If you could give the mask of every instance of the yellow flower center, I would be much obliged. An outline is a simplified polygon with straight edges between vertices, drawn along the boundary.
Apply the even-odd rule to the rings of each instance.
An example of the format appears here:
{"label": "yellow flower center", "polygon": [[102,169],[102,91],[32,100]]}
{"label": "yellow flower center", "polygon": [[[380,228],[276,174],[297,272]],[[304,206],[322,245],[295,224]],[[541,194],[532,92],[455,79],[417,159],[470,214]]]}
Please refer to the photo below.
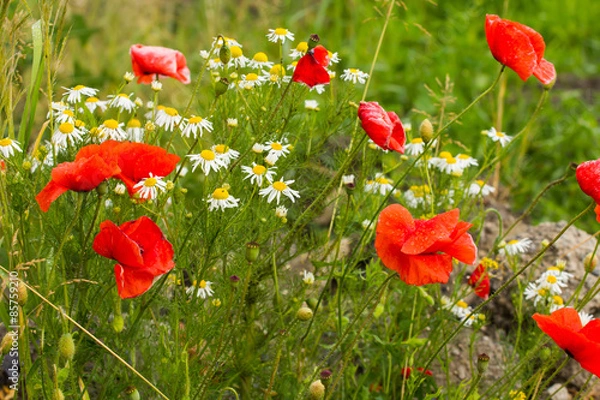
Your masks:
{"label": "yellow flower center", "polygon": [[358,73],[358,69],[354,68],[350,68],[349,71],[352,74],[356,74]]}
{"label": "yellow flower center", "polygon": [[242,56],[243,54],[243,53],[242,49],[238,46],[232,46],[231,48],[230,46],[231,56],[234,58],[238,58]]}
{"label": "yellow flower center", "polygon": [[220,154],[224,154],[229,150],[228,146],[227,146],[223,144],[219,144],[215,146],[215,151],[219,153]]}
{"label": "yellow flower center", "polygon": [[503,132],[502,132],[496,132],[496,136],[501,138],[506,136],[505,135]]}
{"label": "yellow flower center", "polygon": [[268,56],[263,52],[259,52],[254,55],[253,60],[257,62],[268,62]]}
{"label": "yellow flower center", "polygon": [[197,124],[201,122],[202,122],[203,118],[198,116],[194,116],[189,119],[189,123],[192,124]]}
{"label": "yellow flower center", "polygon": [[553,303],[557,305],[563,305],[564,303],[563,297],[556,295],[552,297]]}
{"label": "yellow flower center", "polygon": [[147,178],[144,182],[144,186],[147,187],[152,187],[156,185],[157,183],[157,179],[154,177],[149,177],[151,178]]}
{"label": "yellow flower center", "polygon": [[290,64],[295,68],[297,65],[298,61],[294,61]]}
{"label": "yellow flower center", "polygon": [[109,119],[105,121],[104,122],[103,124],[106,128],[111,129],[117,129],[119,124],[118,121],[117,121],[113,119]]}
{"label": "yellow flower center", "polygon": [[457,162],[457,160],[453,157],[450,157],[446,158],[447,165],[448,164],[456,164]]}
{"label": "yellow flower center", "polygon": [[165,110],[166,107],[163,105],[158,105],[157,107],[156,105],[156,110]]}
{"label": "yellow flower center", "polygon": [[77,91],[85,88],[85,86],[83,85],[79,85],[75,86],[72,90]]}
{"label": "yellow flower center", "polygon": [[282,36],[286,35],[288,32],[288,30],[284,28],[276,28],[274,32],[276,34],[274,35]]}
{"label": "yellow flower center", "polygon": [[539,295],[543,297],[546,296],[547,292],[548,291],[544,288],[540,288],[537,292]]}
{"label": "yellow flower center", "polygon": [[284,148],[283,147],[280,143],[276,142],[274,142],[270,144],[270,145],[273,150],[280,151]]}
{"label": "yellow flower center", "polygon": [[74,129],[74,125],[70,123],[66,122],[64,123],[62,123],[59,127],[59,131],[64,134],[70,134],[72,133]]}
{"label": "yellow flower center", "polygon": [[215,153],[213,151],[209,150],[203,150],[202,152],[201,150],[200,156],[204,159],[208,161],[211,161],[215,159],[216,157]]}
{"label": "yellow flower center", "polygon": [[556,267],[558,266],[552,266],[554,267],[550,267],[549,266],[548,271],[561,271],[560,268]]}
{"label": "yellow flower center", "polygon": [[141,127],[141,123],[138,119],[134,118],[128,122],[127,127],[134,128],[139,128]]}
{"label": "yellow flower center", "polygon": [[12,140],[9,138],[2,138],[4,139],[0,139],[0,147],[6,147],[11,145],[12,144]]}
{"label": "yellow flower center", "polygon": [[201,280],[198,286],[198,287],[203,289],[206,288],[207,284],[205,280]]}
{"label": "yellow flower center", "polygon": [[74,113],[70,110],[66,109],[67,110],[63,110],[63,114],[68,116],[70,117],[74,117]]}
{"label": "yellow flower center", "polygon": [[485,186],[484,185],[484,181],[480,180],[476,180],[475,183],[479,185],[481,187]]}
{"label": "yellow flower center", "polygon": [[520,242],[518,241],[520,240],[515,240],[517,239],[513,240],[512,240],[508,242],[508,245],[514,245]]}
{"label": "yellow flower center", "polygon": [[556,276],[552,275],[549,275],[547,278],[547,282],[551,284],[555,284],[557,281],[557,280]]}
{"label": "yellow flower center", "polygon": [[274,189],[281,192],[287,188],[287,186],[284,182],[280,181],[275,181],[277,182],[274,182],[272,186],[273,186]]}
{"label": "yellow flower center", "polygon": [[255,165],[252,169],[253,173],[256,175],[263,175],[266,171],[266,167],[265,167],[261,165]]}
{"label": "yellow flower center", "polygon": [[257,81],[258,79],[258,75],[255,73],[250,73],[246,75],[246,81]]}
{"label": "yellow flower center", "polygon": [[285,71],[281,64],[275,64],[270,70],[270,74],[273,75],[281,76],[285,76]]}
{"label": "yellow flower center", "polygon": [[100,100],[96,97],[88,97],[90,98],[86,99],[86,102],[93,103],[97,102]]}
{"label": "yellow flower center", "polygon": [[308,46],[307,42],[301,42],[297,45],[296,49],[297,51],[302,52],[304,53],[308,51]]}
{"label": "yellow flower center", "polygon": [[229,196],[229,194],[227,190],[223,188],[219,188],[215,190],[212,195],[212,198],[218,200],[226,200]]}
{"label": "yellow flower center", "polygon": [[423,142],[424,141],[420,138],[415,138],[411,140],[411,144],[422,144]]}
{"label": "yellow flower center", "polygon": [[470,156],[464,154],[460,154],[458,157],[459,159],[464,160],[470,159]]}
{"label": "yellow flower center", "polygon": [[447,151],[442,151],[441,153],[440,151],[439,157],[442,158],[448,158],[452,157],[451,153]]}
{"label": "yellow flower center", "polygon": [[171,107],[165,107],[164,112],[168,115],[174,117],[179,115],[177,110]]}
{"label": "yellow flower center", "polygon": [[120,97],[124,98],[129,99],[129,96],[125,94],[119,94],[118,97]]}
{"label": "yellow flower center", "polygon": [[463,308],[467,308],[468,306],[468,304],[462,300],[459,300],[456,304],[457,307]]}
{"label": "yellow flower center", "polygon": [[391,181],[384,177],[378,177],[374,180],[378,183],[383,185],[392,183],[391,182]]}
{"label": "yellow flower center", "polygon": [[75,126],[80,127],[85,127],[85,123],[81,120],[76,120],[75,122]]}

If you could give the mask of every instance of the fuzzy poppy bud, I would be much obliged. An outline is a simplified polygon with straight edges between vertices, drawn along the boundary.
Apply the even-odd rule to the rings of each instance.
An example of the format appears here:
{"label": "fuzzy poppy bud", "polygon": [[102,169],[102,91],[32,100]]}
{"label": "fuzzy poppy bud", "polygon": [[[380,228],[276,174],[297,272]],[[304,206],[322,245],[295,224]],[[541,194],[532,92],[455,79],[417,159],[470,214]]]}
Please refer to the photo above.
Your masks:
{"label": "fuzzy poppy bud", "polygon": [[315,310],[317,307],[318,303],[318,299],[313,297],[306,299],[306,301],[308,306],[313,310]]}
{"label": "fuzzy poppy bud", "polygon": [[220,47],[219,54],[219,58],[221,62],[226,66],[231,59],[231,51],[229,47],[228,47],[226,43],[225,42],[221,48]]}
{"label": "fuzzy poppy bud", "polygon": [[301,321],[309,321],[313,316],[313,312],[306,304],[302,304],[304,305],[297,311],[296,318]]}
{"label": "fuzzy poppy bud", "polygon": [[332,374],[332,371],[328,369],[327,369],[320,371],[320,376],[321,380],[326,381],[327,381],[331,378]]}
{"label": "fuzzy poppy bud", "polygon": [[260,246],[258,243],[254,242],[248,242],[246,245],[246,251],[245,255],[246,259],[249,263],[255,262],[258,258],[260,253]]}
{"label": "fuzzy poppy bud", "polygon": [[117,333],[119,333],[123,331],[124,327],[124,320],[122,316],[120,315],[116,315],[113,320],[111,325],[112,325],[113,330]]}
{"label": "fuzzy poppy bud", "polygon": [[490,358],[487,354],[483,353],[482,353],[478,355],[477,362],[477,370],[480,375],[484,374],[487,370]]}
{"label": "fuzzy poppy bud", "polygon": [[0,354],[4,354],[8,353],[13,345],[13,343],[17,337],[15,333],[9,332],[3,338],[0,344]]}
{"label": "fuzzy poppy bud", "polygon": [[101,196],[105,195],[108,193],[109,189],[108,185],[106,181],[104,181],[98,185],[96,189],[98,194]]}
{"label": "fuzzy poppy bud", "polygon": [[592,273],[596,267],[598,262],[598,258],[592,253],[590,253],[585,256],[584,261],[584,268],[587,273]]}
{"label": "fuzzy poppy bud", "polygon": [[22,283],[20,282],[17,288],[18,290],[18,302],[20,306],[24,306],[26,304],[28,297],[28,292],[26,286]]}
{"label": "fuzzy poppy bud", "polygon": [[59,352],[62,357],[67,360],[71,360],[75,353],[75,346],[74,341],[70,333],[64,333],[60,338],[58,344]]}
{"label": "fuzzy poppy bud", "polygon": [[130,386],[125,389],[125,394],[127,395],[127,399],[132,400],[140,400],[140,395],[138,390],[134,386]]}
{"label": "fuzzy poppy bud", "polygon": [[426,144],[427,143],[433,138],[433,126],[431,122],[427,119],[425,119],[420,125],[419,130],[420,136]]}
{"label": "fuzzy poppy bud", "polygon": [[228,90],[229,86],[229,82],[226,78],[222,78],[216,82],[215,85],[215,96],[218,97],[222,95]]}
{"label": "fuzzy poppy bud", "polygon": [[52,395],[52,400],[64,400],[65,398],[65,397],[61,389],[57,388],[55,388]]}
{"label": "fuzzy poppy bud", "polygon": [[318,380],[311,383],[311,384],[309,388],[310,399],[313,400],[320,400],[324,398],[325,392],[325,387],[321,381],[322,380]]}
{"label": "fuzzy poppy bud", "polygon": [[310,36],[307,44],[308,46],[308,51],[309,51],[316,47],[318,44],[320,40],[319,36],[317,34],[313,34],[311,35]]}

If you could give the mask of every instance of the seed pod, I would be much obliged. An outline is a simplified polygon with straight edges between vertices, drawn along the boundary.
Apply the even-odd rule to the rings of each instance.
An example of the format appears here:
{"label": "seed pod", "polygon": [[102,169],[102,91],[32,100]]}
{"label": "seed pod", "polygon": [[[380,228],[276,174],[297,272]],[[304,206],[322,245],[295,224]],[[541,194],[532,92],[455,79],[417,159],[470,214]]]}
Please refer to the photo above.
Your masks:
{"label": "seed pod", "polygon": [[118,333],[122,332],[124,328],[124,320],[122,316],[120,315],[116,315],[113,320],[112,323],[112,327],[115,332]]}
{"label": "seed pod", "polygon": [[297,312],[296,316],[298,320],[303,321],[309,321],[313,316],[313,311],[304,304]]}
{"label": "seed pod", "polygon": [[422,138],[425,143],[428,143],[433,137],[433,127],[431,122],[427,119],[424,119],[419,128],[420,137]]}
{"label": "seed pod", "polygon": [[309,388],[310,399],[313,400],[320,400],[324,398],[325,392],[325,387],[321,381],[322,380],[318,380],[311,383],[311,384]]}
{"label": "seed pod", "polygon": [[66,333],[61,336],[58,343],[59,350],[60,356],[67,360],[71,360],[75,353],[75,346],[74,341],[70,333]]}
{"label": "seed pod", "polygon": [[249,263],[255,262],[258,258],[260,253],[260,246],[258,243],[254,242],[248,242],[246,245],[246,251],[245,255],[246,259]]}
{"label": "seed pod", "polygon": [[20,306],[24,306],[26,304],[28,297],[28,292],[26,287],[23,283],[19,282],[18,287],[18,302]]}

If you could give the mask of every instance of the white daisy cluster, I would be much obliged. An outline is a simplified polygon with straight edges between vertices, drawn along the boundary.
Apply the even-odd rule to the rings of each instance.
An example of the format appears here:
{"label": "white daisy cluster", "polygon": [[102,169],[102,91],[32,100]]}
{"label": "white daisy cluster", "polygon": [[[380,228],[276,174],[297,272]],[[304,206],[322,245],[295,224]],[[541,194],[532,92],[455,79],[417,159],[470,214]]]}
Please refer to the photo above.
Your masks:
{"label": "white daisy cluster", "polygon": [[393,190],[394,190],[393,181],[385,177],[383,173],[377,173],[374,180],[367,180],[364,186],[364,191],[367,193],[371,193],[378,194],[384,196]]}
{"label": "white daisy cluster", "polygon": [[466,168],[479,165],[476,159],[464,154],[458,154],[454,156],[449,152],[445,151],[441,151],[438,157],[431,157],[429,160],[429,164],[444,173],[455,176],[461,176]]}
{"label": "white daisy cluster", "polygon": [[425,185],[414,185],[409,188],[403,195],[405,201],[408,207],[412,208],[425,207],[429,204],[431,204],[431,191],[428,185],[424,184]]}
{"label": "white daisy cluster", "polygon": [[480,313],[471,314],[473,310],[464,300],[460,300],[453,302],[446,296],[442,296],[441,300],[442,308],[448,310],[462,322],[465,321],[465,326],[470,327],[474,326],[479,326],[485,323],[485,315]]}
{"label": "white daisy cluster", "polygon": [[357,83],[364,84],[366,83],[366,80],[370,75],[358,69],[354,68],[344,69],[342,76],[341,74],[341,79],[347,82],[351,82],[356,85]]}
{"label": "white daisy cluster", "polygon": [[201,166],[203,173],[208,176],[211,171],[217,172],[221,169],[228,168],[232,161],[238,158],[240,153],[223,144],[212,145],[210,149],[204,149],[198,154],[187,155],[192,163],[192,173],[200,166]]}
{"label": "white daisy cluster", "polygon": [[78,85],[72,88],[68,88],[62,87],[67,91],[63,95],[63,97],[66,97],[66,102],[71,104],[75,104],[79,103],[83,100],[82,96],[91,97],[95,96],[98,92],[98,89],[87,87],[83,85]]}
{"label": "white daisy cluster", "polygon": [[533,302],[535,306],[539,305],[545,308],[549,307],[551,313],[560,308],[564,307],[564,301],[561,295],[564,288],[568,287],[568,282],[574,276],[570,273],[566,272],[566,263],[562,260],[558,260],[555,266],[550,267],[535,281],[529,283],[524,292],[525,298]]}
{"label": "white daisy cluster", "polygon": [[484,197],[490,194],[495,192],[495,187],[488,185],[482,180],[476,180],[470,184],[466,192],[469,197]]}
{"label": "white daisy cluster", "polygon": [[[425,149],[426,144],[422,138],[419,137],[411,139],[410,142],[406,143],[405,148],[405,155],[417,156],[423,153]],[[434,140],[429,149],[433,148],[437,145],[437,140]],[[404,127],[407,131],[406,125]]]}
{"label": "white daisy cluster", "polygon": [[508,242],[502,241],[499,246],[499,253],[503,255],[514,256],[526,253],[532,245],[534,243],[528,238],[521,239],[515,239]]}

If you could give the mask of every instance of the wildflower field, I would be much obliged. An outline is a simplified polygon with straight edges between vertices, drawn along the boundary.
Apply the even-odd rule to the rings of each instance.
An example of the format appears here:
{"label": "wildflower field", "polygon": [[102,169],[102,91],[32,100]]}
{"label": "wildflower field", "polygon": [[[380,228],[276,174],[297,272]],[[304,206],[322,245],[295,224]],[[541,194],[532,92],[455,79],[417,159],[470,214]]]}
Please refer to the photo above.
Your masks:
{"label": "wildflower field", "polygon": [[0,274],[2,285],[0,399],[588,399],[600,398],[600,274],[597,257],[600,208],[599,94],[600,3],[587,0],[564,2],[483,1],[455,2],[367,0],[343,1],[119,1],[7,0],[0,2]]}

